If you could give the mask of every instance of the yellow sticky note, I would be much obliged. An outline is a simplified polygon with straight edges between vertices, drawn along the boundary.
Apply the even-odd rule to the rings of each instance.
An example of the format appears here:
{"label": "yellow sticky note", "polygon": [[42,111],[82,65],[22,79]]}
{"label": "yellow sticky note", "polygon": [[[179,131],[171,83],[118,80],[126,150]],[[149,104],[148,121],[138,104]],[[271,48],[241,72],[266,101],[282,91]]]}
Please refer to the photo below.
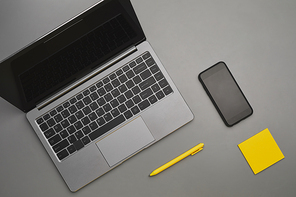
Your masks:
{"label": "yellow sticky note", "polygon": [[252,137],[241,143],[238,146],[244,156],[254,173],[255,174],[256,174],[267,168],[272,165],[284,158],[284,156],[278,146],[267,127],[266,129],[260,132]]}

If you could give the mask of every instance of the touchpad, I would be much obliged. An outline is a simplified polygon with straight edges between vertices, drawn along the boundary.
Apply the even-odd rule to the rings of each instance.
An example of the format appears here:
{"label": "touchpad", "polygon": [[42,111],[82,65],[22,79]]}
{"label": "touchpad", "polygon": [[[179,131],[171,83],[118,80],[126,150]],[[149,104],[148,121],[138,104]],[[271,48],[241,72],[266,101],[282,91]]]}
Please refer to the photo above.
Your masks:
{"label": "touchpad", "polygon": [[142,118],[139,117],[112,133],[98,142],[96,144],[102,153],[110,167],[124,160],[128,157],[140,150],[142,148],[155,140]]}

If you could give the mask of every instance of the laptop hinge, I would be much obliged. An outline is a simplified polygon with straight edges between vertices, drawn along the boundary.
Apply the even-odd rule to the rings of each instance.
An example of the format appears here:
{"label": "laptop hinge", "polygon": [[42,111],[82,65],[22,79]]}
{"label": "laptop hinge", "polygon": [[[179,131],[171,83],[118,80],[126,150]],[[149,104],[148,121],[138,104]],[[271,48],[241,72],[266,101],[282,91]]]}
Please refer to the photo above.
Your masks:
{"label": "laptop hinge", "polygon": [[126,50],[111,60],[107,62],[95,70],[88,74],[82,78],[76,81],[70,85],[56,93],[42,102],[36,105],[37,109],[40,110],[59,98],[77,87],[95,76],[100,73],[104,70],[120,61],[132,53],[134,53],[138,49],[134,46]]}

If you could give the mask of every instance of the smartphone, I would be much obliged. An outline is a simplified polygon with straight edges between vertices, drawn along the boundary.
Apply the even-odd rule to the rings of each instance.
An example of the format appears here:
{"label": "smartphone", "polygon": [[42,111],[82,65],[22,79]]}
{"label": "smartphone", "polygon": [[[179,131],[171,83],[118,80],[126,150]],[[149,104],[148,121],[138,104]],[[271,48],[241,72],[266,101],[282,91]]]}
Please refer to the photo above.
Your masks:
{"label": "smartphone", "polygon": [[243,93],[227,66],[224,62],[218,62],[218,63],[200,73],[198,77],[203,87],[214,105],[225,124],[230,127],[249,116],[253,114],[253,110]]}

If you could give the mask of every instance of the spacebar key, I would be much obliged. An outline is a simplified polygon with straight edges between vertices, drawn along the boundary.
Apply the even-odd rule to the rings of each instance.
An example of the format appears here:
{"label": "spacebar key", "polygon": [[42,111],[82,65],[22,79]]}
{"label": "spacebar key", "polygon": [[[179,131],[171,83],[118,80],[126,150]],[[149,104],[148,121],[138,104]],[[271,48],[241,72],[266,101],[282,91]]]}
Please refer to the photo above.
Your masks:
{"label": "spacebar key", "polygon": [[125,121],[125,119],[123,115],[121,115],[117,117],[111,121],[104,125],[98,129],[89,134],[89,138],[90,136],[91,140],[93,140],[97,138],[110,130],[114,128]]}

